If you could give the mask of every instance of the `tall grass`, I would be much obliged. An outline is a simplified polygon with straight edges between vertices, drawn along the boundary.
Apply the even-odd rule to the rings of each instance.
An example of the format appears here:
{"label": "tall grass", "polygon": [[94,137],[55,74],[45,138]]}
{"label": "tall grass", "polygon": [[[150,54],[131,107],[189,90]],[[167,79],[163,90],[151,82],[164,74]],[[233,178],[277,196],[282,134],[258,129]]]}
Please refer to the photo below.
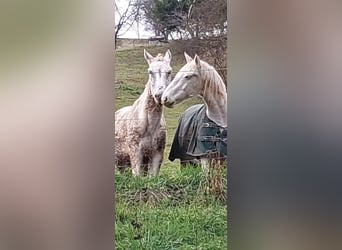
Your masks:
{"label": "tall grass", "polygon": [[[226,240],[227,235],[226,222],[226,216],[227,212],[225,206],[226,188],[225,175],[219,175],[206,177],[202,175],[201,170],[189,167],[170,176],[164,175],[157,178],[133,178],[129,172],[116,175],[116,214],[116,249],[227,249]],[[218,177],[223,185],[217,186],[211,181]],[[212,192],[213,190],[217,191],[218,187],[220,192]]]}

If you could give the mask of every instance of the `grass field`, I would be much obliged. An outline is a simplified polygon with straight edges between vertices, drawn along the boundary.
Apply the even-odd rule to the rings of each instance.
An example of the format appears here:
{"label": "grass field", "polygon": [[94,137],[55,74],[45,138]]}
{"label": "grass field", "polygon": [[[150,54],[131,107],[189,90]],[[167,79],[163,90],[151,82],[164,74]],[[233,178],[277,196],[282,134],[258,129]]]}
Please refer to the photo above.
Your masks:
{"label": "grass field", "polygon": [[[149,178],[145,177],[133,179],[130,173],[116,173],[115,180],[115,221],[115,241],[116,249],[200,249],[227,249],[227,221],[226,198],[226,172],[222,169],[217,169],[208,177],[202,176],[201,169],[189,168],[180,171],[179,162],[170,162],[167,157],[179,117],[188,106],[202,102],[198,99],[194,99],[178,105],[173,109],[164,108],[164,114],[166,118],[168,135],[164,161],[161,167],[160,176],[156,178]],[[116,51],[115,78],[115,85],[116,97],[115,106],[116,110],[124,106],[131,105],[142,92],[148,78],[147,69],[147,64],[143,56],[143,46]],[[172,59],[173,76],[185,63],[183,54],[175,54]],[[168,47],[154,46],[145,48],[154,56],[160,52],[164,54]]]}

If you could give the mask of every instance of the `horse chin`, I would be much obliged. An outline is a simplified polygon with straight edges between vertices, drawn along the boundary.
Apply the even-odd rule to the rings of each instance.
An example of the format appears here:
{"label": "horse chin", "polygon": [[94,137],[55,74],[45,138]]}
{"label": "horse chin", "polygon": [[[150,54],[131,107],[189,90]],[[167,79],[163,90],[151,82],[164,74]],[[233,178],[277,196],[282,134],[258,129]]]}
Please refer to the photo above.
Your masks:
{"label": "horse chin", "polygon": [[169,108],[174,108],[175,104],[175,102],[170,102],[172,103],[164,103],[164,107],[165,106]]}
{"label": "horse chin", "polygon": [[158,98],[154,97],[154,101],[159,105],[162,105],[161,98]]}

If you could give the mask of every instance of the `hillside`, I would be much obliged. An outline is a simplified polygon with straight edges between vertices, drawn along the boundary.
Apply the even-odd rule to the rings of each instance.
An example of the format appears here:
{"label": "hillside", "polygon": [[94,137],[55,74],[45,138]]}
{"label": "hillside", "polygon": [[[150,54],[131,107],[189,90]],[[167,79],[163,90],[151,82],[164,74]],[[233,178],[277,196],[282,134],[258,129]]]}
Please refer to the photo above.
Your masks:
{"label": "hillside", "polygon": [[[115,180],[116,197],[115,226],[116,249],[227,249],[227,223],[226,196],[226,174],[221,168],[208,178],[202,176],[201,169],[189,168],[181,172],[179,166],[179,162],[169,162],[168,157],[170,147],[180,115],[190,106],[196,103],[201,103],[200,99],[193,99],[178,105],[173,109],[164,108],[164,114],[166,118],[168,135],[164,161],[161,167],[160,176],[156,178],[132,178],[131,173],[116,173]],[[141,94],[148,78],[147,65],[143,55],[143,47],[135,47],[116,51],[115,78],[115,90],[116,94],[115,105],[116,110],[124,106],[131,105]],[[183,53],[173,54],[172,62],[173,76],[185,63]],[[148,46],[146,48],[150,54],[165,53],[168,47]]]}
{"label": "hillside", "polygon": [[[148,79],[148,75],[147,71],[148,65],[144,58],[143,51],[145,48],[153,57],[159,53],[165,53],[168,47],[154,46],[149,46],[147,47],[135,47],[135,48],[117,51],[116,55],[115,72],[115,94],[116,98],[115,105],[115,109],[117,110],[125,106],[131,105],[139,96],[143,91],[145,85]],[[188,100],[172,109],[164,108],[164,115],[166,119],[168,131],[167,132],[168,136],[167,143],[167,147],[165,151],[165,159],[167,159],[171,143],[178,123],[178,119],[183,112],[189,107],[197,103],[201,103],[201,99],[196,99]],[[185,63],[185,59],[183,54],[173,54],[171,64],[173,71],[173,77],[177,72]],[[161,172],[165,169],[161,168]]]}

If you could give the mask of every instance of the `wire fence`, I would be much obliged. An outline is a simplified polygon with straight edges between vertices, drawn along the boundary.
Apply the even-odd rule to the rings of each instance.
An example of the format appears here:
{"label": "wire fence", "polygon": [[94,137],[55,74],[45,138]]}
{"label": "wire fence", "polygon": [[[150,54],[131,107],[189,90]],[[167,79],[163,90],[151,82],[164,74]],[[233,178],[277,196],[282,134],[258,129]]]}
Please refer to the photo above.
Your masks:
{"label": "wire fence", "polygon": [[[228,156],[218,153],[217,149],[219,149],[221,143],[227,143],[223,140],[219,140],[216,142],[215,148],[211,150],[206,153],[206,158],[213,159],[216,161],[226,161]],[[148,76],[149,72],[148,70],[141,71],[131,70],[128,69],[121,73],[116,71],[115,76],[121,76],[119,77],[127,76],[128,80],[131,75],[135,75],[140,74],[144,76]],[[133,117],[131,118],[125,118],[115,119],[115,124],[120,126],[119,123],[134,122],[139,122],[146,121],[146,118],[139,118]],[[183,159],[181,161],[182,164],[200,165],[200,158],[188,155],[189,160]],[[130,85],[129,83],[125,83],[119,82],[121,83],[115,83],[115,87],[122,92],[129,92],[133,90],[136,91],[142,89],[143,85],[139,86],[134,89],[123,89],[119,87],[124,86]],[[170,130],[174,130],[178,128],[178,125],[174,126],[169,126],[166,124],[160,128],[160,131],[168,132]],[[212,68],[208,69],[203,69],[199,72],[203,72],[218,71],[227,70],[227,68]],[[173,78],[178,72],[185,73],[194,73],[194,71],[187,71],[183,70],[171,74]],[[144,164],[141,166],[145,167],[148,165]],[[151,72],[149,73],[160,73],[158,72]],[[137,92],[133,94],[138,94]],[[151,118],[148,119],[151,121]],[[160,120],[160,118],[157,119]],[[163,72],[166,73],[168,72]]]}
{"label": "wire fence", "polygon": [[[189,159],[186,160],[182,159],[178,159],[181,165],[184,166],[188,165],[191,166],[198,166],[198,167],[204,163],[204,161],[205,161],[213,166],[219,165],[223,165],[227,164],[227,156],[221,156],[223,155],[217,156],[217,152],[208,152],[208,153],[200,157],[193,157],[193,159]],[[126,164],[119,164],[120,161],[116,161],[116,164],[115,164],[118,169],[128,168],[131,165],[127,162]],[[144,163],[139,166],[143,167],[147,167],[150,165],[147,163],[142,162]],[[148,160],[151,162],[152,158]],[[163,161],[165,164],[165,157]],[[188,156],[188,158],[192,157]]]}
{"label": "wire fence", "polygon": [[[148,75],[148,70],[144,71],[140,71],[125,69],[125,72],[115,72],[115,76],[123,76],[130,75],[129,73],[133,74],[137,74]],[[214,68],[212,69],[202,69],[198,71],[201,72],[205,72],[216,71],[220,71],[227,70],[227,68]],[[183,73],[192,73],[195,71],[191,70],[187,71],[183,70],[180,70],[176,72],[172,72],[172,75],[174,75],[180,72]],[[155,71],[151,73],[157,73],[160,71]],[[163,72],[166,73],[168,72]]]}
{"label": "wire fence", "polygon": [[[183,160],[179,159],[181,165],[184,166],[188,165],[189,166],[193,166],[197,167],[201,166],[204,162],[203,163],[203,158],[207,158],[206,159],[211,166],[216,166],[221,165],[219,166],[226,165],[227,163],[227,156],[223,156],[215,157],[209,155],[214,154],[215,154],[215,152],[213,153],[209,153],[203,157],[195,157],[192,159],[187,160]],[[116,161],[116,164],[115,164],[118,169],[122,169],[127,168],[131,165],[129,164],[123,165],[119,165]],[[139,166],[143,167],[147,167],[150,165],[148,164],[144,163]],[[152,159],[149,160],[152,161]],[[201,160],[202,158],[202,162]]]}
{"label": "wire fence", "polygon": [[[222,144],[227,144],[227,138],[222,138],[214,136],[211,137],[216,137],[211,140],[213,141],[208,141],[213,142],[212,148],[206,152],[204,159],[205,158],[221,162],[225,162],[227,159],[227,155],[226,155],[219,153],[219,150]],[[204,158],[202,157],[189,156],[186,157],[192,159],[186,160],[184,159],[180,160],[182,165],[183,164],[198,165],[201,165],[200,158]],[[177,129],[179,125],[175,126],[167,126],[167,124],[164,124],[160,129],[159,131],[170,132],[171,129],[175,130]],[[127,118],[123,119],[115,120],[115,124],[116,123],[131,121],[135,121],[140,122],[146,119],[132,118]],[[209,140],[208,139],[204,140],[203,138],[203,141],[207,141]],[[143,164],[143,166],[148,166],[145,164]]]}
{"label": "wire fence", "polygon": [[[146,121],[146,119],[130,118],[126,118],[124,119],[115,119],[115,124],[120,123],[126,122],[128,121],[132,121],[139,122]],[[165,125],[161,126],[160,131],[166,131],[166,132],[170,129],[176,129],[178,128],[178,124],[177,126],[168,126],[167,123]]]}

